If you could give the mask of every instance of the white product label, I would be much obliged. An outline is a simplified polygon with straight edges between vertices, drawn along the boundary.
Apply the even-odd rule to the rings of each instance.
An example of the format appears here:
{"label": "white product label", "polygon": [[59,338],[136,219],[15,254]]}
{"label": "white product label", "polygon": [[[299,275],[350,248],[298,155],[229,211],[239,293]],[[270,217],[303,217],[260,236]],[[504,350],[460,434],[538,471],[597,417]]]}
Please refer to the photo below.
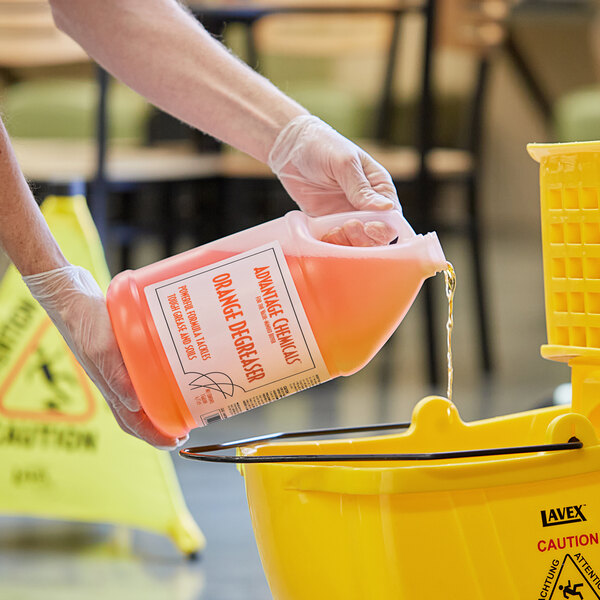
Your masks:
{"label": "white product label", "polygon": [[198,425],[203,425],[232,416],[312,386],[330,378],[322,358],[279,243],[274,242],[171,279],[145,287],[146,298],[165,352],[184,399]]}

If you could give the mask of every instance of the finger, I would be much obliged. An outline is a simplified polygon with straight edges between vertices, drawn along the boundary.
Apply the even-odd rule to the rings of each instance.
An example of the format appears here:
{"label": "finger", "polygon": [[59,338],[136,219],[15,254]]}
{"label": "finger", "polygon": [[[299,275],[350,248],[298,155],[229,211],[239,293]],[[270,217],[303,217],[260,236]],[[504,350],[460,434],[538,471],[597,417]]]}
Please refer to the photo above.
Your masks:
{"label": "finger", "polygon": [[[349,202],[356,210],[389,210],[399,206],[394,188],[391,179],[383,167],[374,161],[366,153],[362,152],[356,156],[350,165],[346,165],[344,176],[340,182]],[[374,187],[368,177],[365,169],[368,169],[370,176],[376,183],[378,187]],[[385,192],[385,194],[380,193],[378,189]]]}
{"label": "finger", "polygon": [[141,405],[123,363],[121,361],[121,369],[113,376],[108,380],[99,369],[96,364],[90,361],[85,361],[82,365],[90,378],[94,383],[110,406],[123,405],[130,412],[136,412],[142,410]]}
{"label": "finger", "polygon": [[290,179],[282,177],[281,182],[290,196],[307,215],[314,216],[318,216],[338,212],[347,212],[353,209],[341,187],[327,188],[321,185],[317,185],[305,179],[302,180]]}
{"label": "finger", "polygon": [[365,247],[388,244],[397,237],[397,232],[393,227],[383,222],[375,221],[364,223],[357,220],[347,221],[342,227],[335,227],[322,237],[322,241],[338,245],[353,246],[360,246]]}
{"label": "finger", "polygon": [[378,244],[365,232],[365,226],[360,220],[352,219],[343,224],[342,229],[350,243],[350,245],[357,247],[370,247]]}
{"label": "finger", "polygon": [[135,436],[142,440],[159,449],[170,450],[177,448],[177,438],[165,435],[156,428],[150,420],[146,413],[140,410],[140,411],[130,413],[125,417],[126,423],[133,431]]}
{"label": "finger", "polygon": [[393,180],[390,174],[385,167],[371,157],[368,153],[361,152],[361,163],[365,176],[374,192],[380,196],[384,197],[393,202],[395,208],[401,210],[401,207]]}
{"label": "finger", "polygon": [[111,410],[116,421],[123,431],[148,443],[160,449],[166,449],[170,450],[178,447],[177,438],[166,436],[157,430],[143,410],[133,411],[129,411],[126,406],[120,403],[118,398],[113,396],[105,397],[108,405]]}
{"label": "finger", "polygon": [[102,297],[102,309],[98,319],[89,325],[94,328],[89,335],[89,339],[95,342],[87,344],[92,348],[100,349],[102,353],[92,356],[90,360],[98,370],[103,381],[127,408],[134,412],[140,410],[141,406],[126,368],[114,334],[104,299]]}
{"label": "finger", "polygon": [[359,185],[355,185],[347,194],[348,200],[353,207],[358,210],[390,210],[396,208],[394,201],[376,192],[365,179],[366,184],[364,182]]}
{"label": "finger", "polygon": [[335,227],[322,237],[322,241],[333,244],[349,246],[351,244],[342,228],[340,227]]}
{"label": "finger", "polygon": [[366,235],[378,245],[387,245],[398,236],[396,229],[390,225],[386,223],[378,221],[364,223],[364,230]]}
{"label": "finger", "polygon": [[143,410],[123,361],[121,359],[120,363],[115,372],[107,381],[112,391],[127,408],[130,412],[135,412]]}
{"label": "finger", "polygon": [[136,437],[138,436],[135,433],[128,425],[125,420],[120,413],[112,403],[107,400],[107,404],[111,411],[115,420],[119,426],[123,431],[129,435]]}

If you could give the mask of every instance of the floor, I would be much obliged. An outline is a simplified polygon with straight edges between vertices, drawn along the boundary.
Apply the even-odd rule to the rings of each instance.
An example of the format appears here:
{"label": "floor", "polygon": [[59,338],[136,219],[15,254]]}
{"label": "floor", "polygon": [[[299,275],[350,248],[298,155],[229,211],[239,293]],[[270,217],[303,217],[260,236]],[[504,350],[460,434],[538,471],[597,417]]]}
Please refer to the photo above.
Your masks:
{"label": "floor", "polygon": [[[105,598],[113,600],[268,600],[271,596],[261,566],[252,531],[245,496],[243,479],[233,466],[190,462],[174,454],[173,459],[189,508],[208,539],[207,548],[196,562],[179,555],[168,540],[146,533],[130,531],[122,528],[0,517],[0,598],[4,600],[59,600]],[[446,255],[455,265],[458,281],[455,304],[454,359],[455,363],[454,400],[465,421],[527,409],[549,403],[555,387],[569,379],[568,368],[542,360],[538,348],[546,340],[545,332],[540,238],[537,231],[491,231],[487,241],[487,272],[490,295],[495,362],[494,376],[484,381],[479,374],[467,253],[461,243],[451,239],[443,240]],[[444,394],[445,381],[439,390],[429,390],[424,370],[421,309],[417,301],[391,341],[388,353],[382,353],[363,371],[347,379],[333,382],[192,433],[190,445],[235,439],[264,433],[315,427],[406,420],[417,400],[433,392]],[[445,341],[446,302],[442,277],[438,275],[440,343]],[[385,389],[379,384],[386,357],[392,366],[389,386]],[[441,345],[440,354],[443,360],[446,351]]]}

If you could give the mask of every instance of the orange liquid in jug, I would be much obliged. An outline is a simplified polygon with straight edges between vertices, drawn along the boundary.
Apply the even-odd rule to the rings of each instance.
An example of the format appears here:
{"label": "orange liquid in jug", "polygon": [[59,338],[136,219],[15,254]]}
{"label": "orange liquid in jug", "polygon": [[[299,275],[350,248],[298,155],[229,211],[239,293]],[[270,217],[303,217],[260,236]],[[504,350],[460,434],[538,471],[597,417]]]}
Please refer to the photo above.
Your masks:
{"label": "orange liquid in jug", "polygon": [[[286,255],[286,260],[317,343],[331,376],[348,375],[362,369],[398,326],[418,292],[418,283],[423,277],[423,269],[418,260],[383,257],[355,258]],[[218,251],[208,251],[202,254],[201,261],[193,266],[188,265],[188,271],[232,257],[233,253]]]}
{"label": "orange liquid in jug", "polygon": [[422,268],[417,260],[402,260],[387,258],[348,259],[336,257],[304,257],[286,256],[287,261],[303,305],[324,360],[332,377],[354,373],[364,366],[394,331],[411,305],[418,290],[418,282],[422,277]]}
{"label": "orange liquid in jug", "polygon": [[[362,258],[347,258],[336,256],[301,256],[287,255],[286,259],[304,309],[331,377],[354,373],[366,365],[395,330],[414,300],[424,276],[423,266],[419,260],[386,256],[373,256]],[[131,297],[119,297],[120,291],[114,291],[111,306],[118,310],[127,305],[126,311],[134,310],[143,313],[144,326],[153,341],[153,350],[148,347],[148,337],[142,338],[129,318],[122,319],[118,339],[132,381],[146,412],[153,415],[155,424],[166,432],[182,430],[176,413],[165,410],[165,403],[176,402],[189,427],[191,417],[172,375],[157,332],[150,324],[153,323],[143,290],[146,285],[187,273],[230,257],[237,253],[207,248],[183,253],[168,262],[162,261],[153,265],[151,270],[133,272],[138,297],[137,306],[133,307]],[[148,352],[155,357],[154,366],[148,363]],[[148,348],[147,354],[138,352],[142,346]]]}

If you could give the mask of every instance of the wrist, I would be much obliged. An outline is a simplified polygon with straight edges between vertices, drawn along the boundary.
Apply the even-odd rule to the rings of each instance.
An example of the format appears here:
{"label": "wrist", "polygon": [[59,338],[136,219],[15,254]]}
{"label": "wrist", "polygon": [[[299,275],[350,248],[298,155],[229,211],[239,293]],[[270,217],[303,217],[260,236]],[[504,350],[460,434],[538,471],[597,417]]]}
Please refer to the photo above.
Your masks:
{"label": "wrist", "polygon": [[318,118],[313,116],[305,109],[295,103],[289,106],[281,107],[277,114],[273,114],[267,117],[269,134],[264,137],[265,141],[263,151],[263,161],[271,167],[271,156],[273,149],[278,143],[285,131],[289,129],[291,123],[295,123],[308,118]]}
{"label": "wrist", "polygon": [[59,267],[51,270],[23,276],[23,280],[36,300],[48,311],[52,311],[66,320],[74,315],[74,309],[77,297],[82,297],[88,300],[94,299],[101,300],[104,304],[104,294],[91,273],[83,267],[68,263],[63,267]]}
{"label": "wrist", "polygon": [[329,127],[319,118],[306,112],[295,116],[284,125],[279,131],[271,146],[268,155],[267,164],[276,175],[279,175],[283,169],[293,158],[294,154],[299,148],[299,141],[306,131],[308,129],[314,125],[318,127]]}
{"label": "wrist", "polygon": [[13,262],[23,277],[41,274],[62,269],[71,265],[67,260],[58,246],[51,245],[54,247],[42,249],[35,247],[32,251],[21,254],[17,253]]}

